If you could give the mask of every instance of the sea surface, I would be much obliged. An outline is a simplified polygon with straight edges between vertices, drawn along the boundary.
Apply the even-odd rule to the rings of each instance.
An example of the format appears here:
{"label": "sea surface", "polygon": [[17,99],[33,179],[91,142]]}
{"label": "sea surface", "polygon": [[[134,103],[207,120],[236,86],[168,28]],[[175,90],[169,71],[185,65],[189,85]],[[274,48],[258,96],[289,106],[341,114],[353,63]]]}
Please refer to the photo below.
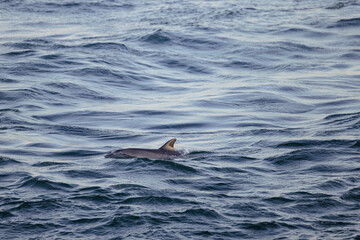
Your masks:
{"label": "sea surface", "polygon": [[[0,0],[0,239],[308,239],[360,239],[360,0],[272,0],[231,0],[227,1],[205,0],[88,0],[84,1],[18,0]],[[115,149],[131,147],[157,148],[173,137],[178,138],[174,147],[184,155],[173,160],[129,159],[104,158],[105,154]]]}

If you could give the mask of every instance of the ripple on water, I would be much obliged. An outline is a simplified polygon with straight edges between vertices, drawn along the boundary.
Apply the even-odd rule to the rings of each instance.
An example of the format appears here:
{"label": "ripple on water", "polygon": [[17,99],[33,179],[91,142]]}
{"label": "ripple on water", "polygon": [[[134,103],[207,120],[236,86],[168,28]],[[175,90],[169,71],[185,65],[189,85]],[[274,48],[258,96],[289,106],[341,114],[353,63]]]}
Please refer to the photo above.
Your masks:
{"label": "ripple on water", "polygon": [[25,57],[34,56],[36,52],[37,51],[31,50],[20,50],[16,51],[12,51],[4,54],[2,54],[8,57]]}
{"label": "ripple on water", "polygon": [[192,122],[188,123],[181,123],[167,124],[155,125],[148,128],[150,130],[158,130],[173,129],[179,131],[179,130],[196,129],[206,128],[209,124],[204,122],[203,123],[195,122]]}
{"label": "ripple on water", "polygon": [[356,187],[352,188],[345,193],[341,196],[341,199],[348,201],[359,203],[360,201],[360,189],[359,187]]}
{"label": "ripple on water", "polygon": [[297,227],[293,225],[288,224],[284,222],[276,221],[262,221],[264,222],[250,223],[245,223],[241,224],[245,229],[253,231],[272,231],[279,230],[284,228],[291,229],[296,229]]}
{"label": "ripple on water", "polygon": [[110,174],[106,174],[99,171],[87,170],[69,170],[62,172],[66,175],[71,178],[76,178],[95,179],[99,179],[114,178],[115,176]]}
{"label": "ripple on water", "polygon": [[181,215],[186,216],[184,217],[188,219],[187,220],[183,219],[186,221],[190,220],[191,222],[194,218],[195,221],[199,221],[207,219],[212,219],[221,220],[221,219],[225,220],[226,218],[213,209],[204,208],[198,207],[193,207],[193,208],[185,210],[184,212],[181,212]]}
{"label": "ripple on water", "polygon": [[338,2],[333,4],[326,8],[326,9],[337,10],[342,8],[352,6],[356,6],[360,4],[356,1],[348,0],[350,1]]}
{"label": "ripple on water", "polygon": [[29,213],[33,212],[34,214],[42,211],[43,210],[52,211],[60,208],[64,206],[63,205],[62,200],[56,199],[52,199],[48,198],[50,199],[33,200],[29,200],[20,202],[15,206],[10,209],[14,214],[20,214]]}
{"label": "ripple on water", "polygon": [[141,197],[132,197],[128,198],[121,202],[121,204],[132,205],[151,205],[152,207],[157,206],[157,205],[162,207],[165,205],[174,205],[172,204],[179,205],[183,205],[192,204],[194,203],[187,200],[186,200],[178,198],[162,196],[145,196]]}
{"label": "ripple on water", "polygon": [[304,148],[306,149],[301,149],[293,151],[277,156],[266,158],[265,161],[267,161],[273,164],[280,166],[286,166],[288,167],[290,165],[295,166],[300,166],[306,164],[310,164],[319,163],[320,161],[324,161],[329,160],[327,159],[335,153],[335,152],[331,150],[324,151],[323,149],[310,149]]}
{"label": "ripple on water", "polygon": [[[128,136],[129,132],[128,131],[110,130],[104,130],[85,127],[70,125],[47,125],[46,128],[50,132],[55,131],[61,133],[65,135],[74,136],[85,136],[91,138],[109,139],[113,139],[136,138],[136,136],[132,136],[130,137]],[[96,151],[90,152],[86,152],[86,150],[81,150],[79,148],[80,155],[82,151],[83,151],[84,155],[88,154],[92,154],[96,155],[97,153],[99,154],[101,153]],[[76,154],[76,150],[72,150],[74,154],[75,156]],[[66,151],[63,151],[64,154],[66,154]],[[59,152],[60,156],[63,153]]]}
{"label": "ripple on water", "polygon": [[302,148],[312,148],[310,147],[323,148],[352,147],[357,143],[357,141],[351,140],[336,139],[328,140],[308,140],[304,139],[302,140],[289,141],[287,142],[281,143],[276,146],[278,148],[297,148],[295,149]]}
{"label": "ripple on water", "polygon": [[56,162],[50,161],[52,162],[46,161],[40,161],[42,162],[38,162],[32,165],[32,166],[37,167],[53,167],[55,168],[59,166],[66,166],[71,165],[71,163],[61,162]]}
{"label": "ripple on water", "polygon": [[145,189],[147,189],[147,187],[137,184],[127,183],[126,183],[124,184],[119,184],[113,185],[110,187],[116,190],[133,191],[141,191]]}
{"label": "ripple on water", "polygon": [[332,25],[331,25],[327,28],[338,28],[355,27],[359,27],[360,25],[360,18],[350,18],[346,19],[343,19],[336,21],[336,23]]}
{"label": "ripple on water", "polygon": [[210,68],[204,67],[206,66],[197,65],[185,59],[175,60],[177,59],[166,59],[159,62],[169,68],[174,68],[185,71],[189,73],[200,74],[210,74],[211,72]]}
{"label": "ripple on water", "polygon": [[87,48],[95,50],[109,50],[124,51],[128,50],[127,46],[125,44],[113,42],[96,42],[94,43],[90,43],[84,44],[80,47],[85,48]]}
{"label": "ripple on water", "polygon": [[15,238],[20,235],[24,233],[22,232],[27,232],[27,237],[33,238],[37,238],[39,235],[44,234],[48,234],[48,232],[57,231],[57,229],[60,229],[65,227],[64,225],[53,223],[45,223],[40,219],[38,220],[25,220],[21,222],[16,223],[12,221],[3,225],[7,227],[8,231],[7,232],[7,237],[11,238]]}
{"label": "ripple on water", "polygon": [[318,183],[318,188],[326,191],[341,190],[347,188],[347,186],[348,186],[346,182],[340,179],[336,179],[334,180],[329,180],[323,183],[319,184]]}
{"label": "ripple on water", "polygon": [[20,49],[26,50],[37,49],[44,47],[50,43],[50,41],[42,39],[30,39],[28,40],[16,42],[6,43],[4,45],[11,48]]}
{"label": "ripple on water", "polygon": [[49,87],[52,91],[61,92],[62,96],[67,98],[68,99],[75,99],[78,101],[81,99],[105,101],[112,100],[114,100],[114,98],[106,95],[99,91],[90,89],[89,87],[83,84],[78,84],[67,82],[50,82],[45,84],[45,86]]}
{"label": "ripple on water", "polygon": [[344,166],[345,165],[335,164],[327,164],[323,163],[325,164],[316,164],[316,165],[309,168],[304,171],[310,172],[327,173],[336,173],[349,172],[350,169]]}
{"label": "ripple on water", "polygon": [[4,83],[8,84],[13,83],[17,83],[20,82],[14,79],[8,78],[0,77],[0,82],[6,84]]}
{"label": "ripple on water", "polygon": [[19,165],[23,164],[23,163],[19,161],[8,157],[2,156],[0,156],[0,166],[5,167],[3,166],[8,166]]}
{"label": "ripple on water", "polygon": [[69,151],[65,151],[53,152],[48,155],[55,157],[80,157],[97,156],[105,154],[103,152],[87,150],[67,150]]}
{"label": "ripple on water", "polygon": [[314,109],[314,107],[310,105],[304,104],[283,96],[277,94],[266,92],[259,92],[255,91],[251,92],[242,92],[227,94],[227,96],[221,98],[217,101],[233,105],[242,109],[248,109],[252,111],[257,110],[263,112],[263,111],[270,112],[282,113],[299,114],[303,114],[310,111]]}
{"label": "ripple on water", "polygon": [[47,191],[59,191],[64,192],[71,191],[75,186],[76,185],[53,181],[47,179],[43,177],[36,177],[28,176],[21,179],[21,180],[16,183],[17,188],[32,189],[37,189]]}
{"label": "ripple on water", "polygon": [[280,216],[276,213],[277,212],[272,211],[261,204],[252,202],[244,202],[240,203],[236,203],[231,205],[228,210],[226,214],[226,215],[234,217],[251,218],[258,219],[262,219],[267,218],[272,219]]}
{"label": "ripple on water", "polygon": [[162,160],[155,160],[154,162],[150,163],[151,166],[158,167],[156,166],[163,168],[167,170],[172,170],[175,172],[179,172],[191,174],[200,173],[199,170],[181,163],[179,163],[174,161]]}
{"label": "ripple on water", "polygon": [[163,44],[171,42],[171,40],[172,36],[168,33],[160,29],[156,30],[156,31],[143,36],[140,40],[144,42],[150,43],[153,44]]}
{"label": "ripple on water", "polygon": [[[52,239],[262,239],[267,238],[288,239],[359,239],[359,141],[360,116],[358,91],[360,86],[357,71],[359,59],[359,1],[325,1],[243,1],[240,5],[230,1],[158,1],[155,5],[144,0],[129,4],[113,0],[51,2],[41,0],[23,1],[1,0],[0,16],[4,27],[0,28],[0,135],[0,233],[9,239],[37,238]],[[186,154],[172,161],[129,158],[118,160],[104,158],[104,152],[123,146],[143,145],[152,147],[150,142],[170,135],[183,139]]]}
{"label": "ripple on water", "polygon": [[172,176],[187,175],[187,176],[195,174],[200,174],[199,170],[191,166],[186,165],[186,164],[173,161],[165,160],[151,160],[143,158],[133,158],[129,159],[121,159],[121,161],[116,161],[118,160],[108,162],[105,164],[113,170],[117,170],[123,172],[127,172],[138,173],[142,174],[144,171],[148,172],[153,172],[159,174],[171,175]]}
{"label": "ripple on water", "polygon": [[[100,111],[93,111],[87,110],[89,111],[76,111],[64,112],[42,115],[33,115],[34,118],[58,123],[62,122],[77,123],[86,122],[90,122],[91,119],[94,119],[104,121],[109,121],[109,117],[111,119],[117,118],[115,119],[122,119],[129,118],[128,115],[124,114],[124,113]],[[66,127],[75,129],[76,127],[77,126],[58,126],[59,128],[63,127],[65,128]],[[94,129],[93,128],[92,132],[99,132],[102,130]],[[78,127],[80,129],[78,130],[83,129],[83,130],[87,129],[86,127],[80,128],[82,127]]]}
{"label": "ripple on water", "polygon": [[279,31],[276,31],[275,34],[281,34],[293,36],[294,35],[298,35],[302,37],[319,38],[330,37],[335,35],[337,35],[328,31],[318,30],[317,30],[305,28],[287,28],[287,29]]}
{"label": "ripple on water", "polygon": [[303,211],[307,213],[321,214],[329,212],[336,209],[340,206],[345,206],[337,200],[336,201],[334,196],[330,194],[317,193],[313,193],[302,191],[304,192],[292,192],[285,195],[286,197],[295,200],[295,202],[287,207],[286,206],[286,211],[292,211],[299,212]]}
{"label": "ripple on water", "polygon": [[65,97],[61,93],[44,89],[32,87],[33,88],[25,89],[17,89],[5,91],[1,93],[0,98],[1,100],[12,101],[19,101],[17,102],[25,101],[38,100],[42,100],[46,101],[49,100],[53,100],[54,98]]}
{"label": "ripple on water", "polygon": [[13,217],[16,216],[9,211],[4,211],[0,210],[0,217],[4,219],[11,218],[9,217]]}

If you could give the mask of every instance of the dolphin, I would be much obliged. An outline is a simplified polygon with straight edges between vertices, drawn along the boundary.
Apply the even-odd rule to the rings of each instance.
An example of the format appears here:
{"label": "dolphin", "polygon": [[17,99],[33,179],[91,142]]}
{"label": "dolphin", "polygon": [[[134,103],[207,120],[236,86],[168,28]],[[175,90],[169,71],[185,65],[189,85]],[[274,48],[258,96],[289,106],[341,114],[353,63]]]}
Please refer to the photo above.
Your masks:
{"label": "dolphin", "polygon": [[150,149],[134,148],[120,149],[113,151],[108,154],[105,155],[105,158],[122,158],[127,157],[142,158],[146,158],[156,160],[162,160],[171,159],[177,156],[179,156],[182,154],[174,150],[174,144],[177,138],[173,138],[165,143],[163,146],[158,149]]}

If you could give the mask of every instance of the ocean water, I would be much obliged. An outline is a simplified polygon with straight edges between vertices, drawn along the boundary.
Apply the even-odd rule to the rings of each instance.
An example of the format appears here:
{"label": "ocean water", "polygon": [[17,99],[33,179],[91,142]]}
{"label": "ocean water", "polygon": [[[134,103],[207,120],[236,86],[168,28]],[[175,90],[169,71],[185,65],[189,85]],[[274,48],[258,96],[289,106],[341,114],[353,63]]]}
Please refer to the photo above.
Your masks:
{"label": "ocean water", "polygon": [[[120,0],[53,1],[47,0],[0,0],[0,239],[360,239],[360,1],[319,0],[227,1],[183,0],[136,1]],[[104,158],[105,154],[115,149],[129,147],[157,148],[173,137],[177,138],[175,148],[184,154],[175,160],[125,159]]]}

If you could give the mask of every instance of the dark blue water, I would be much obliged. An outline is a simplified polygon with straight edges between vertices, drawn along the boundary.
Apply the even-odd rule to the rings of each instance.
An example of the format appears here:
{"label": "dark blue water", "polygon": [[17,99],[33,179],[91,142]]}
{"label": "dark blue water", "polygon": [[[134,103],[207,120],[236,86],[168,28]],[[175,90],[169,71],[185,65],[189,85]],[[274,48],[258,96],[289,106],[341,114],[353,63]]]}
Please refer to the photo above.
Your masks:
{"label": "dark blue water", "polygon": [[[217,1],[148,1],[106,0],[101,1],[0,0],[0,239],[360,239],[360,2],[355,0]],[[174,147],[185,155],[172,161],[143,159],[111,159],[103,157],[109,151],[125,147],[157,148],[173,137],[179,139]]]}

